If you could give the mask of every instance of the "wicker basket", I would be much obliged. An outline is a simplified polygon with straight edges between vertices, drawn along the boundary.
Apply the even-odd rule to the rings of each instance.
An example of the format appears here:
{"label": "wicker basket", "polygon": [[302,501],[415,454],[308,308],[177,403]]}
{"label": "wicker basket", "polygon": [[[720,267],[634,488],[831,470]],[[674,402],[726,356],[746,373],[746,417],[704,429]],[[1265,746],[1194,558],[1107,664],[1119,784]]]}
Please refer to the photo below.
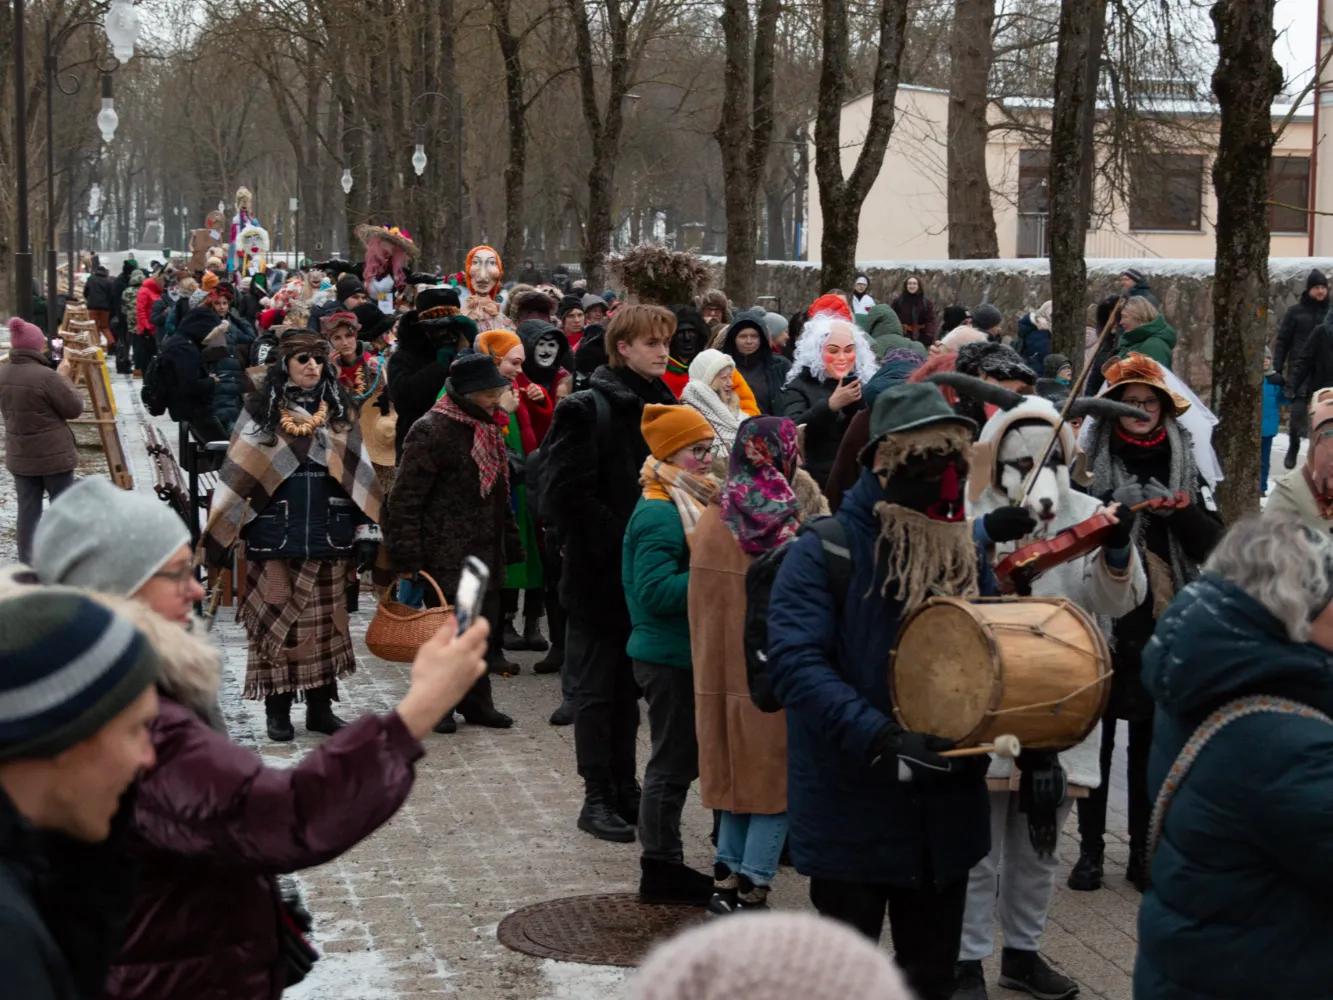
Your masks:
{"label": "wicker basket", "polygon": [[365,643],[370,652],[381,659],[392,662],[412,662],[421,646],[454,618],[454,609],[445,599],[436,581],[424,571],[419,575],[429,582],[438,596],[440,605],[434,608],[416,608],[388,599],[394,588],[387,589],[367,629]]}

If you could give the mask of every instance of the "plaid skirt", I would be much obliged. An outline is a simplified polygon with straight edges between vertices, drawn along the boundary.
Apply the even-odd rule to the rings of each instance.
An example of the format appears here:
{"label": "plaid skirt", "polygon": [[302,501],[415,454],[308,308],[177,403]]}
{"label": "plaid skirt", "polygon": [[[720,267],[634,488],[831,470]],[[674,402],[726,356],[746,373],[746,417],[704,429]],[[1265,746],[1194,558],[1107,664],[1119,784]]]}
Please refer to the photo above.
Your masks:
{"label": "plaid skirt", "polygon": [[329,684],[354,672],[357,663],[350,638],[346,592],[357,577],[350,560],[280,560],[251,561],[247,565],[246,596],[237,616],[246,630],[249,642],[243,698],[257,701],[271,694],[290,692],[297,694]]}

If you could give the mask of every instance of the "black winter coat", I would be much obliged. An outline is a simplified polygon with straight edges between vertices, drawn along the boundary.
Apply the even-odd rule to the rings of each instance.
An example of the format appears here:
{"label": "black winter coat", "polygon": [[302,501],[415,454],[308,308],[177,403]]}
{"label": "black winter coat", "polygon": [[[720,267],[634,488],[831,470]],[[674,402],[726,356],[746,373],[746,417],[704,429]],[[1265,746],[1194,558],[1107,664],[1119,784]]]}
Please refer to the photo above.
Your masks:
{"label": "black winter coat", "polygon": [[[503,586],[504,566],[525,559],[503,472],[499,475],[486,496],[482,497],[479,469],[471,454],[475,429],[434,410],[416,421],[406,440],[390,500],[384,534],[391,566],[403,574],[425,569],[448,597],[457,590],[460,569],[466,556],[474,556],[489,566],[492,591]],[[485,422],[492,418],[469,401],[450,392],[451,397],[467,414]]]}
{"label": "black winter coat", "polygon": [[[762,321],[747,311],[736,315],[726,334],[721,349],[734,360],[737,369],[753,393],[762,415],[780,415],[783,384],[792,362],[773,351],[766,328]],[[759,332],[759,347],[755,353],[747,356],[740,353],[735,344],[737,333],[748,328]]]}
{"label": "black winter coat", "polygon": [[864,404],[858,401],[836,412],[829,405],[830,397],[838,385],[838,379],[832,377],[817,381],[808,371],[802,370],[785,388],[782,395],[781,408],[777,415],[789,417],[799,425],[805,425],[805,465],[822,490],[826,484],[836,458],[841,441],[851,420]]}
{"label": "black winter coat", "polygon": [[[390,397],[397,415],[395,443],[397,456],[401,460],[407,435],[414,423],[432,408],[443,388],[453,357],[446,348],[457,350],[470,342],[469,330],[475,331],[475,326],[464,317],[448,317],[422,321],[413,310],[404,315],[399,325],[398,348],[390,358],[387,374]],[[446,347],[445,356],[441,357],[441,347]]]}
{"label": "black winter coat", "polygon": [[[557,405],[550,430],[543,444],[544,508],[565,544],[564,570],[560,582],[560,598],[568,614],[581,618],[600,634],[629,634],[630,622],[621,582],[621,554],[626,525],[641,495],[639,473],[650,452],[639,427],[645,403],[670,405],[678,402],[664,380],[646,380],[629,369],[604,366],[592,373],[589,388],[565,398]],[[593,393],[603,396],[611,419],[604,432],[599,427]]]}
{"label": "black winter coat", "polygon": [[1300,391],[1292,395],[1310,396],[1322,388],[1333,386],[1333,330],[1325,321],[1315,328],[1308,337],[1302,350],[1289,365],[1286,385]]}
{"label": "black winter coat", "polygon": [[255,328],[233,309],[228,318],[228,328],[224,342],[205,346],[204,357],[210,373],[217,376],[217,384],[212,403],[213,413],[226,433],[230,434],[240,414],[248,387],[248,379],[244,370],[256,338]]}
{"label": "black winter coat", "polygon": [[330,560],[351,558],[354,549],[356,528],[369,520],[323,465],[307,462],[301,464],[275,491],[270,501],[249,525],[245,536],[247,557],[256,561],[272,559],[307,559]]}
{"label": "black winter coat", "polygon": [[1318,301],[1312,298],[1308,287],[1297,303],[1290,307],[1284,315],[1273,348],[1273,370],[1286,376],[1285,387],[1289,398],[1309,397],[1319,385],[1313,386],[1308,385],[1309,369],[1305,367],[1305,381],[1297,381],[1296,376],[1296,361],[1303,355],[1312,335],[1324,322],[1329,306],[1328,300]]}
{"label": "black winter coat", "polygon": [[90,310],[101,310],[112,311],[118,298],[115,291],[115,283],[109,276],[93,273],[86,281],[83,294],[85,299],[86,307]]}
{"label": "black winter coat", "polygon": [[222,321],[210,308],[199,306],[189,312],[179,326],[176,333],[167,338],[159,351],[158,363],[167,392],[168,412],[173,420],[179,422],[190,422],[204,419],[212,414],[212,404],[216,386],[204,361],[202,345],[206,336]]}

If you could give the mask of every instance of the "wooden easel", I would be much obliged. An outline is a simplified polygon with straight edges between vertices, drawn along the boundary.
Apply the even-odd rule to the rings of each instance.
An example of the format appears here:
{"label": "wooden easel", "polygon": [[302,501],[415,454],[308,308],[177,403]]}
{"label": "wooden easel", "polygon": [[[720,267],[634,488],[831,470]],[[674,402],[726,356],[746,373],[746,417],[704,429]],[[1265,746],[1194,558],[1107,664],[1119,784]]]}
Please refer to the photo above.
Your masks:
{"label": "wooden easel", "polygon": [[134,489],[133,479],[129,470],[117,429],[105,357],[100,348],[66,350],[65,356],[74,367],[76,386],[81,374],[88,393],[93,413],[92,417],[79,417],[68,423],[96,424],[107,462],[109,475],[113,483],[124,490]]}

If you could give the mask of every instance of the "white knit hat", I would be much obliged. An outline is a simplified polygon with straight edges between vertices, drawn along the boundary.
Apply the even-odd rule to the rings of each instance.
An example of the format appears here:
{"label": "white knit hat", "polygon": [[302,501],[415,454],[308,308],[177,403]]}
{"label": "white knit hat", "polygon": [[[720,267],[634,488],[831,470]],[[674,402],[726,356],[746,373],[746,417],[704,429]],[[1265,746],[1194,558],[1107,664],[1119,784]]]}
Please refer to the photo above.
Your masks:
{"label": "white knit hat", "polygon": [[646,959],[632,982],[631,995],[636,1000],[783,1000],[910,1000],[911,996],[898,970],[888,955],[856,932],[831,920],[806,913],[772,911],[717,920],[691,930],[656,948]]}
{"label": "white knit hat", "polygon": [[719,350],[713,349],[705,349],[694,358],[689,367],[689,381],[699,381],[706,385],[710,385],[720,372],[726,367],[734,367],[735,363],[733,358]]}

